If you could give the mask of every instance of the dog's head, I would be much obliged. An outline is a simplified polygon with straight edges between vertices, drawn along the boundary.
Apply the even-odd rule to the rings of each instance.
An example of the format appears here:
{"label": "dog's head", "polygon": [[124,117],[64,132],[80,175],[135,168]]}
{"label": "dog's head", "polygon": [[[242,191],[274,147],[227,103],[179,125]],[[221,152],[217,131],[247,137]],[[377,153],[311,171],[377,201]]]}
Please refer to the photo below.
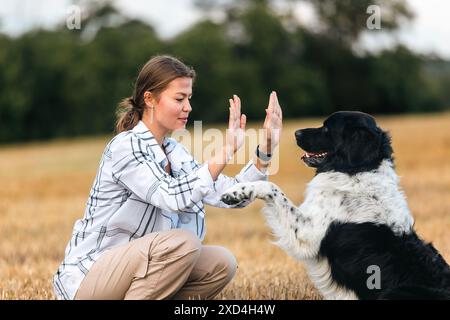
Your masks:
{"label": "dog's head", "polygon": [[297,130],[295,134],[298,146],[302,148],[305,152],[301,159],[309,166],[316,168],[318,173],[329,171],[333,171],[344,172],[350,174],[372,170],[377,168],[384,159],[392,160],[392,150],[389,135],[378,127],[373,117],[367,114],[360,112],[341,111],[332,114],[324,122],[322,127]]}

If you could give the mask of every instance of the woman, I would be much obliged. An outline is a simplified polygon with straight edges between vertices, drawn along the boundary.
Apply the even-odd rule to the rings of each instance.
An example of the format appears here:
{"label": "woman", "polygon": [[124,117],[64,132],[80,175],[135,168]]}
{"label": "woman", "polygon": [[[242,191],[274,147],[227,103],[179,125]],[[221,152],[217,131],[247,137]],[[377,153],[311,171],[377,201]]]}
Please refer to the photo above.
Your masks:
{"label": "woman", "polygon": [[[191,110],[190,100],[195,72],[173,57],[167,56],[156,56],[149,60],[140,72],[136,81],[133,96],[121,102],[116,129],[118,133],[105,148],[96,177],[92,187],[83,218],[76,221],[71,239],[66,247],[65,258],[54,277],[54,290],[59,299],[209,299],[217,295],[234,276],[237,266],[234,256],[224,247],[201,245],[205,234],[204,217],[204,204],[220,207],[230,207],[220,201],[220,195],[229,187],[237,182],[262,180],[267,179],[266,169],[269,164],[271,151],[278,145],[281,126],[281,110],[275,93],[271,94],[264,125],[266,135],[255,156],[234,179],[221,174],[226,164],[243,143],[246,118],[241,112],[240,100],[236,95],[230,101],[229,125],[225,144],[219,153],[203,164],[198,164],[184,147],[168,136],[171,132],[184,128]],[[232,207],[243,207],[249,203],[245,202]]]}

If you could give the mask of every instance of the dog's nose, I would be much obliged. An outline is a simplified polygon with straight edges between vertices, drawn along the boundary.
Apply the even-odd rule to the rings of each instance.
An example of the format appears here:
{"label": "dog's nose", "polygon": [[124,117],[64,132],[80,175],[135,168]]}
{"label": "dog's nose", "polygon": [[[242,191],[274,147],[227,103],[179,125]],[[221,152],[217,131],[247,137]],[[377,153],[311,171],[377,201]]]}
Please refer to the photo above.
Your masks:
{"label": "dog's nose", "polygon": [[297,130],[295,133],[295,135],[296,139],[300,139],[303,133],[302,134],[302,130]]}

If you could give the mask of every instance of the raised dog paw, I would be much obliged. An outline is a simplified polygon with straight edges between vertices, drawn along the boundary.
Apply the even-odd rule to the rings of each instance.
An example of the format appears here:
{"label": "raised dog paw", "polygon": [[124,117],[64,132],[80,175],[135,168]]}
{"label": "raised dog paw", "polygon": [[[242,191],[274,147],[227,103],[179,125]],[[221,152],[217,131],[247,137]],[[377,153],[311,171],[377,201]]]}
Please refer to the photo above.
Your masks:
{"label": "raised dog paw", "polygon": [[232,187],[227,190],[221,197],[221,201],[228,205],[235,205],[240,203],[246,200],[254,200],[254,196],[253,185],[249,183],[239,183]]}

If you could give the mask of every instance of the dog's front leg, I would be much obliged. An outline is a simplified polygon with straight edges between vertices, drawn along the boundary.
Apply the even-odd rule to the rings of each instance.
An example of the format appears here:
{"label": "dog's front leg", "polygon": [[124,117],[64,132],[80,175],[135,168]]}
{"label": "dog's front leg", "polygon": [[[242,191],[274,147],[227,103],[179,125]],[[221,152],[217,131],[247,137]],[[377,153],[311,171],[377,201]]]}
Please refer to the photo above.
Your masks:
{"label": "dog's front leg", "polygon": [[264,181],[258,181],[256,182],[240,183],[235,185],[226,191],[222,196],[222,201],[228,204],[234,204],[246,200],[253,200],[256,198],[262,199],[266,202],[266,206],[263,211],[267,221],[277,239],[276,244],[286,251],[292,256],[298,259],[304,259],[316,254],[317,249],[308,237],[313,229],[313,220],[308,216],[303,213],[289,200],[278,186],[270,182]]}

